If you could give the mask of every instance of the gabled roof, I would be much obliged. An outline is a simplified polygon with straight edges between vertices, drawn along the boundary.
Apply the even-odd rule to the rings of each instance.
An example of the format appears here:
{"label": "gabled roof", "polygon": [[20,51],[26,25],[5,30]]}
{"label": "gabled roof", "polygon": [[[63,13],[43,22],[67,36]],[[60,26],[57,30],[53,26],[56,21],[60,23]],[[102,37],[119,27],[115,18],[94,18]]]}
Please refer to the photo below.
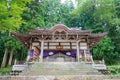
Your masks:
{"label": "gabled roof", "polygon": [[69,28],[63,24],[61,23],[59,23],[57,24],[51,28],[44,28],[33,30],[29,30],[30,33],[43,33],[41,34],[48,33],[52,33],[56,31],[56,30],[60,31],[58,30],[62,29],[68,33],[91,33],[93,31],[91,30],[81,30],[81,28]]}
{"label": "gabled roof", "polygon": [[64,30],[67,34],[68,32],[68,35],[72,33],[72,34],[81,35],[79,36],[84,36],[84,38],[88,39],[89,48],[92,48],[93,47],[104,38],[107,34],[108,33],[104,33],[96,34],[92,33],[91,34],[92,30],[83,30],[80,28],[69,28],[63,24],[61,23],[59,23],[57,24],[51,28],[44,28],[33,30],[29,30],[29,34],[15,33],[11,33],[15,38],[16,36],[16,40],[17,38],[22,44],[28,48],[30,47],[30,44],[32,40],[30,39],[35,38],[37,38],[37,34],[38,36],[43,34],[44,35],[50,35],[54,33],[55,31]]}

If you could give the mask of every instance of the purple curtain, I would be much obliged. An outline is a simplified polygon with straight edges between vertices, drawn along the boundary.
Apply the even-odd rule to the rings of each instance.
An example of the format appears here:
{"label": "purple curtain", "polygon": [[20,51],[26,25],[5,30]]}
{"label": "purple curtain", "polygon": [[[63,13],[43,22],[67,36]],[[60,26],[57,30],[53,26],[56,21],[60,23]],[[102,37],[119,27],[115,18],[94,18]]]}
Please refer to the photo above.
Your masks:
{"label": "purple curtain", "polygon": [[33,50],[29,50],[29,54],[30,58],[33,58],[34,50],[32,49]]}
{"label": "purple curtain", "polygon": [[[48,54],[51,52],[53,52],[53,55],[59,53],[59,52],[68,56],[76,58],[76,56],[77,50],[44,50],[43,53],[43,57],[52,56]],[[29,51],[29,54],[30,58],[33,58],[34,50],[33,49]],[[84,52],[84,50],[80,50],[79,49],[80,53]],[[68,52],[70,52],[70,55],[65,54]],[[89,50],[86,50],[86,52],[89,52]]]}
{"label": "purple curtain", "polygon": [[[51,52],[53,52],[53,55],[59,53],[59,52],[68,56],[76,58],[76,56],[77,50],[44,50],[43,53],[43,57],[52,56],[48,54]],[[68,52],[70,52],[70,55],[65,54]],[[84,50],[79,50],[80,52],[84,52]],[[86,50],[86,52],[89,52],[89,50]]]}
{"label": "purple curtain", "polygon": [[[75,59],[76,55],[76,50],[44,50],[43,58],[44,57],[50,56],[49,53],[49,52],[53,52],[54,54],[52,55],[59,53],[59,52],[68,56],[74,57]],[[70,52],[70,55],[65,54],[68,52]]]}

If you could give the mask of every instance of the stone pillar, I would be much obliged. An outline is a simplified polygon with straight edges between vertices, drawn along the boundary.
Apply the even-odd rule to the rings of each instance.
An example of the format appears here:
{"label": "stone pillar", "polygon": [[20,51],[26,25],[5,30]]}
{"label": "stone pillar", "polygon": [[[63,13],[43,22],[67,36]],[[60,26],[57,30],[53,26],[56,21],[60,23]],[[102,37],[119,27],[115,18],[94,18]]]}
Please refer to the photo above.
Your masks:
{"label": "stone pillar", "polygon": [[41,43],[41,47],[40,58],[40,62],[43,62],[43,52],[44,48],[43,50],[44,46],[44,41],[42,39]]}
{"label": "stone pillar", "polygon": [[91,62],[94,63],[92,55],[91,56]]}
{"label": "stone pillar", "polygon": [[76,53],[77,60],[79,63],[79,56],[80,58],[79,53],[79,42],[77,40],[76,45],[77,49],[76,47],[77,51],[77,55]]}

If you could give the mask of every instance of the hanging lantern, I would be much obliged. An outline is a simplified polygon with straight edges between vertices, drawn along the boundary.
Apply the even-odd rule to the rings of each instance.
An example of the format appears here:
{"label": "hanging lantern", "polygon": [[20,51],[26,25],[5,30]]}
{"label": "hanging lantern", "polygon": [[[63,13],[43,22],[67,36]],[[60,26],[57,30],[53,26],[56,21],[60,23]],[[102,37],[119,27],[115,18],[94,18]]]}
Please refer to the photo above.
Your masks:
{"label": "hanging lantern", "polygon": [[60,43],[59,41],[59,45],[56,46],[56,49],[63,49],[63,47]]}

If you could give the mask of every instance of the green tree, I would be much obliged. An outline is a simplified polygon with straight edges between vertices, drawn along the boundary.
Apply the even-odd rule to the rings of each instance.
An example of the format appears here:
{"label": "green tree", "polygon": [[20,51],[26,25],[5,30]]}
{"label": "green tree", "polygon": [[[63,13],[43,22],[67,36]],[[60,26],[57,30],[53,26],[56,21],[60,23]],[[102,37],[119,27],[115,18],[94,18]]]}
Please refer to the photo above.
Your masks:
{"label": "green tree", "polygon": [[107,64],[111,64],[115,63],[115,60],[119,58],[118,55],[117,51],[115,51],[115,46],[111,39],[109,37],[105,37],[102,41],[98,43],[98,45],[93,48],[92,51],[94,59],[98,59],[102,60],[103,57],[104,59]]}
{"label": "green tree", "polygon": [[43,0],[39,2],[39,0],[34,0],[29,4],[27,4],[28,8],[27,11],[26,9],[22,15],[23,19],[27,22],[24,24],[23,24],[19,30],[24,33],[25,32],[29,29],[34,29],[38,27],[45,27],[43,26],[49,27],[54,25],[58,22],[60,21],[67,25],[71,24],[69,23],[70,17],[69,15],[70,13],[74,8],[73,4],[71,0],[67,0],[69,1],[63,4],[59,1],[61,0]]}
{"label": "green tree", "polygon": [[73,3],[69,0],[67,1],[69,2],[65,2],[63,5],[60,1],[61,0],[50,0],[46,2],[46,7],[45,22],[45,26],[47,26],[47,27],[55,25],[56,23],[60,21],[65,24],[69,26],[70,22],[69,23],[70,15],[69,17],[70,12],[74,9]]}
{"label": "green tree", "polygon": [[[16,41],[14,40],[9,36],[9,32],[11,31],[15,31],[19,28],[21,24],[25,23],[24,19],[23,21],[21,15],[26,8],[27,10],[26,5],[26,4],[30,2],[32,0],[27,0],[23,1],[19,0],[0,0],[0,9],[1,7],[0,12],[0,39],[1,43],[0,47],[1,47],[0,53],[1,51],[1,56],[2,56],[0,60],[0,64],[2,62],[2,66],[4,67],[7,63],[8,55],[9,57],[8,53],[12,53],[9,55],[11,56],[9,62],[10,66],[11,64],[12,58],[14,50],[12,47],[14,46],[11,46],[15,44],[12,42]],[[3,58],[3,63],[2,60]]]}
{"label": "green tree", "polygon": [[26,8],[26,5],[25,4],[31,1],[29,0],[22,1],[20,0],[0,0],[0,9],[1,7],[0,12],[0,31],[6,30],[11,31],[15,31],[17,27],[18,29],[22,23],[24,23],[24,21],[22,19],[21,15]]}
{"label": "green tree", "polygon": [[[5,35],[1,38],[0,39],[3,43],[2,47],[3,45],[3,50],[5,50],[1,52],[3,53],[4,52],[4,54],[2,54],[2,55],[1,59],[2,57],[2,62],[1,67],[4,67],[8,65],[11,65],[13,60],[16,59],[18,59],[19,61],[19,57],[21,58],[21,60],[24,60],[26,56],[26,55],[27,52],[25,47],[23,47],[23,45],[14,38],[12,36],[8,36],[8,34],[3,34]],[[20,55],[18,54],[23,55],[24,53],[25,56],[23,57],[21,57],[19,56],[16,57],[16,55]]]}
{"label": "green tree", "polygon": [[24,33],[29,29],[33,29],[39,27],[44,27],[45,25],[44,19],[45,11],[45,1],[44,0],[40,2],[38,1],[40,0],[34,0],[29,4],[27,4],[27,8],[28,6],[27,10],[24,10],[24,13],[22,15],[23,20],[27,22],[21,26],[19,30],[21,30],[19,31]]}
{"label": "green tree", "polygon": [[[120,52],[119,47],[120,49],[120,43],[119,39],[120,39],[119,35],[120,33],[119,29],[120,21],[119,15],[120,11],[119,12],[120,7],[119,0],[87,0],[81,1],[83,0],[78,0],[78,5],[76,10],[74,11],[72,15],[73,15],[72,19],[73,25],[80,27],[82,27],[84,29],[92,29],[94,33],[108,32],[108,35],[110,39],[111,39],[113,43],[112,44],[114,45],[108,45],[111,46],[109,47],[114,46],[114,50],[113,48],[114,54],[116,54]],[[95,49],[94,47],[93,52],[95,51],[95,52],[100,50],[100,48]],[[104,54],[104,50],[102,51],[101,49],[101,54]],[[114,57],[114,55],[111,55],[113,53],[109,54],[111,58],[112,56]],[[108,57],[106,57],[106,62],[108,58],[109,60],[110,58]],[[105,44],[105,41],[102,45],[106,44],[107,42]],[[118,57],[120,55],[119,53]],[[75,22],[73,21],[76,20]]]}

